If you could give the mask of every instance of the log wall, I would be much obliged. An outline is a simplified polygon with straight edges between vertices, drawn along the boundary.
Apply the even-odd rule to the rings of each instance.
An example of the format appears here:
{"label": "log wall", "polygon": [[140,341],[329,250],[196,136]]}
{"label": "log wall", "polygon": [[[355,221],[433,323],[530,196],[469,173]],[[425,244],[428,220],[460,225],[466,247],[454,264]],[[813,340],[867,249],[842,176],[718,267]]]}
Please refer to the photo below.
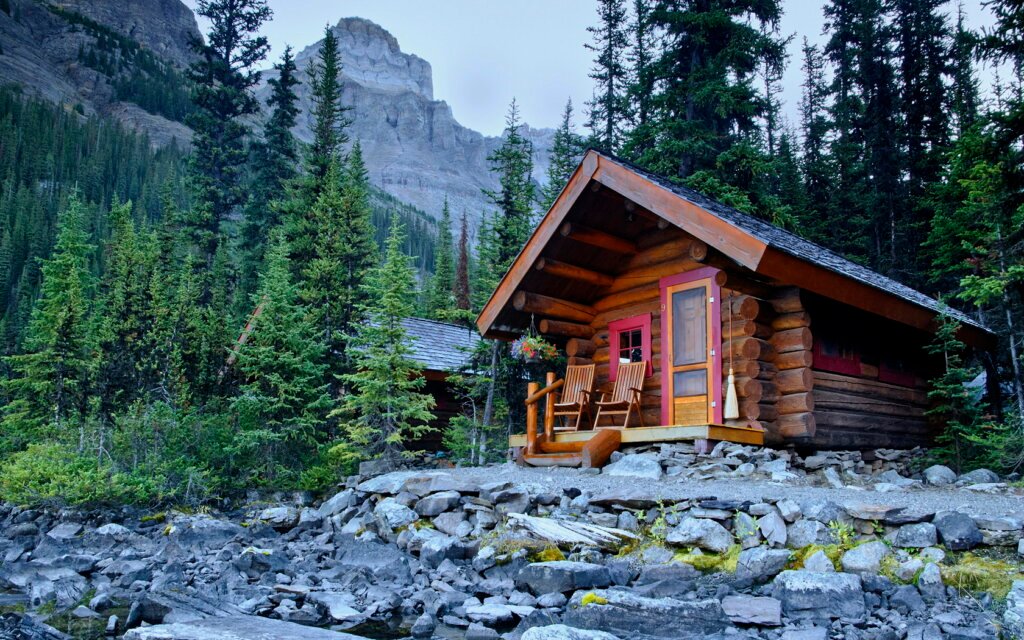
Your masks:
{"label": "log wall", "polygon": [[854,376],[822,371],[814,371],[817,431],[812,441],[816,447],[839,449],[873,447],[908,448],[931,443],[934,431],[924,413],[929,408],[926,389],[905,387]]}

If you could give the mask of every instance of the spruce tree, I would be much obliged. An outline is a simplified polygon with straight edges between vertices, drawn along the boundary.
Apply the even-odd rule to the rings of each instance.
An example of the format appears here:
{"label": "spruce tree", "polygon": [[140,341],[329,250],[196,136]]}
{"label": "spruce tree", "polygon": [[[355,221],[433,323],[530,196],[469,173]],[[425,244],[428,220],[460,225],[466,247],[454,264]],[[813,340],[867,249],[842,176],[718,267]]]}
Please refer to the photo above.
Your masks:
{"label": "spruce tree", "polygon": [[514,98],[509,107],[501,144],[488,158],[491,171],[497,175],[501,188],[497,191],[484,191],[487,197],[498,210],[494,228],[496,246],[492,264],[486,266],[499,279],[510,266],[512,260],[518,253],[532,230],[533,220],[533,206],[536,199],[535,185],[532,179],[533,159],[532,143],[521,132],[522,125],[517,103]]}
{"label": "spruce tree", "polygon": [[193,97],[196,109],[187,119],[193,134],[190,174],[196,198],[186,221],[203,262],[210,266],[221,240],[222,223],[235,213],[245,197],[242,179],[246,164],[246,138],[249,132],[246,120],[259,112],[259,103],[251,92],[259,79],[257,64],[264,59],[269,47],[266,37],[256,35],[263,23],[273,16],[265,0],[198,0],[196,13],[210,22],[210,30],[205,41],[196,40],[193,44],[197,59],[189,68],[189,76],[194,84]]}
{"label": "spruce tree", "polygon": [[628,45],[627,24],[627,13],[625,0],[598,0],[598,25],[586,28],[592,36],[592,42],[585,45],[588,50],[593,51],[596,55],[590,76],[596,83],[594,98],[586,104],[589,108],[589,126],[594,140],[593,144],[606,152],[616,153],[622,141],[622,134],[627,122],[628,99],[626,95],[628,72],[625,59]]}
{"label": "spruce tree", "polygon": [[963,6],[958,7],[958,16],[953,38],[952,52],[953,81],[948,93],[950,114],[954,123],[956,137],[960,138],[977,123],[979,115],[979,84],[976,76],[974,56],[977,36],[966,27]]}
{"label": "spruce tree", "polygon": [[802,145],[800,157],[800,167],[803,178],[803,189],[808,201],[806,207],[797,210],[799,230],[802,235],[821,242],[827,239],[829,226],[825,216],[833,177],[828,145],[829,126],[828,99],[829,92],[825,79],[825,70],[823,57],[817,46],[810,44],[805,37],[802,48],[804,81],[799,108]]}
{"label": "spruce tree", "polygon": [[621,152],[629,158],[636,158],[649,149],[652,144],[653,129],[652,122],[655,118],[652,105],[652,97],[656,84],[657,32],[652,20],[653,10],[653,0],[633,0],[632,13],[628,28],[629,48],[627,55],[629,66],[629,81],[626,91],[631,128],[624,138],[624,144]]}
{"label": "spruce tree", "polygon": [[402,321],[413,312],[415,291],[415,272],[404,250],[404,230],[396,218],[392,225],[386,243],[384,263],[373,270],[365,286],[367,304],[360,309],[367,319],[357,327],[353,340],[355,365],[354,372],[343,376],[353,392],[346,397],[339,414],[345,418],[343,426],[345,440],[366,458],[381,459],[391,466],[416,452],[411,450],[412,443],[434,429],[429,424],[433,419],[434,397],[420,392],[426,380],[421,375],[422,365],[412,359],[408,336]]}
{"label": "spruce tree", "polygon": [[453,318],[453,311],[456,307],[454,296],[455,272],[455,257],[453,251],[451,216],[447,196],[443,205],[441,218],[439,222],[435,250],[434,272],[429,283],[426,308],[428,317],[436,320],[445,321]]}
{"label": "spruce tree", "polygon": [[322,332],[311,320],[310,312],[300,301],[298,288],[292,279],[285,240],[278,234],[268,252],[266,264],[253,304],[263,303],[263,311],[248,341],[236,350],[240,384],[238,395],[231,401],[231,410],[237,416],[238,426],[230,449],[238,458],[237,478],[246,486],[296,480],[305,460],[312,459],[323,440],[322,425],[333,404],[325,380],[326,346],[321,338]]}
{"label": "spruce tree", "polygon": [[312,92],[313,140],[309,148],[306,163],[306,171],[314,186],[314,196],[318,193],[316,187],[326,175],[332,163],[340,157],[343,147],[348,141],[348,136],[345,130],[350,123],[348,115],[350,108],[343,105],[341,99],[341,61],[337,38],[329,26],[325,30],[320,50],[307,71]]}
{"label": "spruce tree", "polygon": [[80,453],[85,447],[84,422],[94,364],[94,342],[90,313],[90,297],[94,282],[88,265],[93,249],[84,225],[86,208],[74,192],[69,198],[59,220],[57,238],[52,255],[41,265],[42,280],[39,297],[33,306],[20,353],[5,358],[12,375],[2,384],[9,401],[4,409],[2,427],[5,451],[19,450],[28,444],[54,438],[77,447]]}
{"label": "spruce tree", "polygon": [[470,269],[470,256],[467,215],[464,211],[461,218],[455,281],[453,287],[453,292],[456,304],[456,309],[467,312],[471,310]]}
{"label": "spruce tree", "polygon": [[544,209],[549,209],[554,203],[576,168],[583,151],[583,141],[574,130],[572,118],[574,113],[571,99],[566,103],[561,122],[553,137],[550,160],[547,172],[547,181],[540,193],[541,204]]}

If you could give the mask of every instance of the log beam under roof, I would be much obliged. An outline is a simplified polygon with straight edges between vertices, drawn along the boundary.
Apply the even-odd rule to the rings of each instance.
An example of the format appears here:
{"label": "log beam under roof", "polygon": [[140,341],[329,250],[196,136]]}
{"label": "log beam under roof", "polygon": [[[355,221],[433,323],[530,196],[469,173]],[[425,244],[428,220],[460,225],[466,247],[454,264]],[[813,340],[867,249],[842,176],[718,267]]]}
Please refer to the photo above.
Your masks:
{"label": "log beam under roof", "polygon": [[576,223],[564,223],[560,228],[561,235],[572,240],[585,244],[621,254],[632,254],[637,252],[638,248],[635,242],[595,229]]}
{"label": "log beam under roof", "polygon": [[596,314],[591,306],[529,292],[519,291],[513,297],[513,306],[517,311],[551,317],[569,321],[589,324]]}
{"label": "log beam under roof", "polygon": [[535,265],[536,270],[555,277],[567,279],[607,288],[613,284],[614,278],[610,275],[598,272],[593,270],[548,258],[540,258]]}

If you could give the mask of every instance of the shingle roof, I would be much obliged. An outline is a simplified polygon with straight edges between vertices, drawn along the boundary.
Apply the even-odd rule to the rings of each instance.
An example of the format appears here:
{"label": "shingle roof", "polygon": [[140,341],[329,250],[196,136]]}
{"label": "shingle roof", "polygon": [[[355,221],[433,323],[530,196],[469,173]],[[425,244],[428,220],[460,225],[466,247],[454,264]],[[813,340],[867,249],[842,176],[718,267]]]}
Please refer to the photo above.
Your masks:
{"label": "shingle roof", "polygon": [[765,221],[741,212],[704,196],[693,190],[675,183],[661,176],[645,170],[629,162],[602,152],[597,153],[623,166],[709,212],[773,248],[797,258],[823,267],[834,272],[888,293],[898,296],[918,305],[936,312],[945,311],[961,322],[988,331],[982,324],[959,311],[942,305],[939,301],[899,282],[847,259],[821,246]]}
{"label": "shingle roof", "polygon": [[412,352],[411,357],[422,364],[427,370],[438,371],[451,371],[457,369],[467,362],[472,349],[480,339],[476,331],[463,325],[457,325],[425,319],[411,317],[403,319],[403,325],[410,337]]}

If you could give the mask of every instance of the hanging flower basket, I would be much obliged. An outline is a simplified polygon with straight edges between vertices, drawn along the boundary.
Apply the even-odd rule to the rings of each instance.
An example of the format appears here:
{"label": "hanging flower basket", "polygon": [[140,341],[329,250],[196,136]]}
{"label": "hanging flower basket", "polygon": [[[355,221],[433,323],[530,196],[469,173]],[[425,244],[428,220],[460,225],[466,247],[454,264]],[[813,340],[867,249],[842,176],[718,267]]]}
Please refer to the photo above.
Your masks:
{"label": "hanging flower basket", "polygon": [[514,341],[511,346],[511,354],[516,358],[522,360],[527,363],[537,363],[555,359],[558,354],[557,350],[554,346],[538,336],[532,336],[526,335]]}

